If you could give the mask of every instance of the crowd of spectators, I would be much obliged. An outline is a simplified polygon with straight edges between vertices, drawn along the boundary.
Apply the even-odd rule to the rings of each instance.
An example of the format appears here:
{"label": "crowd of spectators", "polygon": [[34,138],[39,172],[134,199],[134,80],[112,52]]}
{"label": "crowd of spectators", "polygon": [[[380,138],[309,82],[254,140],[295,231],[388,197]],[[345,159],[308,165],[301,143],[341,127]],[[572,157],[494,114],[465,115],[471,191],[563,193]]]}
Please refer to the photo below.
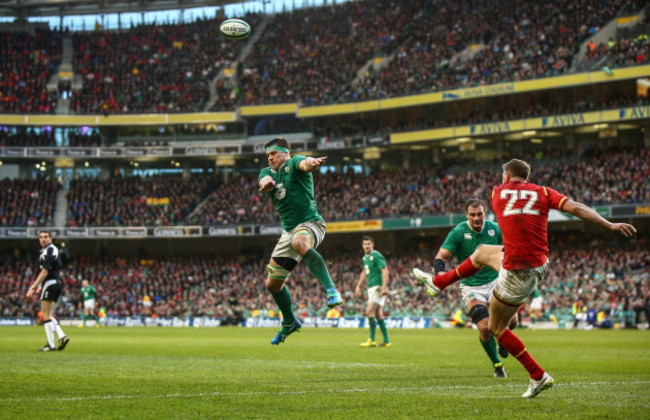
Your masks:
{"label": "crowd of spectators", "polygon": [[[371,68],[359,82],[337,101],[362,100],[413,94],[544,77],[557,76],[568,71],[581,42],[598,31],[602,26],[615,16],[623,1],[562,0],[543,3],[535,1],[502,1],[497,3],[486,0],[478,1],[445,1],[446,6],[429,15],[423,13],[415,14],[410,33],[414,35],[401,46],[394,61],[376,72]],[[468,58],[454,58],[454,54],[473,44],[477,46],[477,51]],[[469,28],[466,22],[474,22]]]}
{"label": "crowd of spectators", "polygon": [[135,177],[116,177],[108,179],[73,179],[68,192],[67,225],[73,227],[96,226],[162,226],[183,224],[195,207],[212,191],[210,177],[196,176],[186,179],[178,177],[157,176],[145,178]]}
{"label": "crowd of spectators", "polygon": [[60,186],[56,180],[40,177],[36,179],[0,179],[0,226],[8,227],[52,226],[57,194]]}
{"label": "crowd of spectators", "polygon": [[[187,178],[172,175],[151,177],[119,176],[107,179],[73,179],[67,194],[67,226],[77,227],[98,226],[144,226],[256,224],[278,224],[277,213],[270,199],[258,191],[256,176],[238,175],[225,183],[216,174],[192,175]],[[500,164],[504,158],[496,162],[475,163],[449,159],[444,165],[392,170],[377,171],[368,175],[349,173],[314,174],[316,200],[320,214],[328,221],[428,216],[463,212],[465,201],[474,196],[488,198],[493,186],[500,182]],[[623,152],[615,150],[589,150],[579,155],[568,155],[551,151],[542,156],[516,156],[528,160],[532,164],[531,182],[548,185],[576,200],[591,205],[603,205],[650,202],[650,149],[641,148]],[[58,187],[56,182],[40,178],[36,180],[4,180],[2,186],[8,192],[0,196],[0,224],[4,226],[46,226],[51,224]]]}
{"label": "crowd of spectators", "polygon": [[0,31],[0,113],[21,113],[42,114],[53,113],[56,107],[56,91],[48,92],[46,87],[50,77],[59,65],[62,47],[62,43],[60,33],[42,28],[27,32]]}
{"label": "crowd of spectators", "polygon": [[650,42],[648,38],[648,32],[632,38],[625,38],[613,39],[605,43],[601,43],[597,47],[592,41],[583,60],[591,63],[596,62],[602,67],[607,66],[610,68],[649,64],[650,60]]}
{"label": "crowd of spectators", "polygon": [[[637,10],[643,2],[624,0],[560,0],[544,3],[533,0],[508,0],[495,3],[488,0],[413,0],[401,3],[390,0],[361,0],[317,9],[307,8],[274,15],[244,61],[237,64],[234,84],[218,80],[212,110],[230,110],[241,105],[290,102],[316,105],[382,98],[559,75],[568,71],[582,41],[596,32],[622,9]],[[210,99],[209,85],[221,69],[233,63],[246,42],[231,42],[218,35],[218,19],[199,19],[193,23],[142,25],[120,32],[108,31],[80,32],[73,35],[73,69],[83,80],[82,89],[72,91],[72,112],[101,114],[204,111]],[[0,55],[1,93],[0,112],[51,113],[56,106],[57,91],[47,92],[45,86],[60,60],[61,36],[57,32],[40,29],[32,33],[3,32],[1,42],[7,46]],[[588,59],[611,55],[610,66],[625,66],[646,63],[648,59],[647,38],[621,39],[589,50]],[[373,66],[362,72],[363,66],[376,57],[388,59],[387,65]],[[243,16],[255,30],[262,17],[258,13]]]}
{"label": "crowd of spectators", "polygon": [[400,43],[398,38],[410,19],[414,9],[410,2],[406,3],[387,0],[363,0],[330,6],[319,9],[302,9],[275,15],[265,28],[264,36],[259,39],[237,72],[238,86],[229,93],[225,90],[211,109],[217,110],[230,109],[235,105],[245,105],[269,103],[298,102],[309,104],[325,104],[333,102],[334,98],[341,96],[360,68],[376,55],[387,55]]}
{"label": "crowd of spectators", "polygon": [[[83,77],[82,91],[74,91],[71,109],[76,113],[110,114],[129,113],[192,112],[203,111],[210,97],[209,84],[227,63],[235,60],[244,43],[230,42],[220,36],[218,31],[219,23],[217,19],[199,19],[195,22],[184,24],[159,24],[138,26],[122,32],[107,31],[75,33],[73,38],[74,48],[74,71]],[[260,15],[246,15],[253,28],[259,19]]]}
{"label": "crowd of spectators", "polygon": [[[212,109],[231,109],[238,105],[286,102],[300,102],[306,104],[325,104],[382,98],[558,75],[568,71],[582,41],[594,34],[620,10],[633,2],[622,0],[575,1],[561,0],[549,3],[510,0],[497,3],[488,1],[414,0],[401,5],[388,0],[377,2],[363,1],[325,7],[319,14],[307,9],[276,15],[266,28],[264,38],[259,40],[237,73],[238,83],[234,89],[222,88]],[[374,56],[389,57],[392,53],[395,58],[377,70],[372,65],[358,78],[357,72]],[[471,46],[477,49],[471,53],[463,52]]]}
{"label": "crowd of spectators", "polygon": [[[277,307],[264,285],[266,260],[262,257],[246,260],[211,256],[161,257],[156,258],[79,256],[63,272],[64,294],[56,314],[61,317],[77,317],[82,304],[79,290],[82,280],[88,280],[98,291],[98,307],[103,308],[108,316],[200,316],[230,318],[235,317],[278,316]],[[574,318],[576,314],[591,309],[607,311],[611,316],[619,316],[625,311],[634,313],[631,325],[648,321],[650,314],[650,251],[645,244],[610,246],[595,244],[569,247],[553,246],[550,256],[552,263],[540,289],[544,298],[546,319]],[[415,265],[429,270],[433,249],[417,249],[396,255],[386,254],[390,277],[390,293],[386,309],[387,316],[433,316],[439,321],[448,319],[463,305],[458,286],[450,286],[439,299],[431,299],[421,285],[411,277],[411,270]],[[6,256],[0,268],[0,316],[9,317],[15,316],[34,317],[38,308],[38,300],[25,298],[25,293],[37,273],[34,261]],[[326,255],[331,273],[344,297],[342,316],[364,317],[366,301],[353,296],[361,268],[361,251],[332,256]],[[295,311],[300,317],[325,316],[327,311],[325,297],[319,285],[302,263],[293,271],[290,280]]]}
{"label": "crowd of spectators", "polygon": [[[328,221],[420,216],[463,212],[465,201],[473,196],[488,198],[492,187],[500,182],[500,165],[495,163],[488,169],[475,169],[475,162],[468,165],[435,166],[375,172],[369,175],[357,174],[314,174],[316,200],[320,214]],[[563,163],[564,156],[559,154],[539,161],[530,160],[533,168],[530,181],[551,186],[574,199],[590,205],[605,205],[621,203],[650,203],[650,149],[624,152],[608,151],[595,151]],[[232,182],[213,192],[197,210],[192,221],[201,224],[259,223],[278,223],[277,214],[270,200],[257,191],[256,179],[243,177],[236,182]]]}

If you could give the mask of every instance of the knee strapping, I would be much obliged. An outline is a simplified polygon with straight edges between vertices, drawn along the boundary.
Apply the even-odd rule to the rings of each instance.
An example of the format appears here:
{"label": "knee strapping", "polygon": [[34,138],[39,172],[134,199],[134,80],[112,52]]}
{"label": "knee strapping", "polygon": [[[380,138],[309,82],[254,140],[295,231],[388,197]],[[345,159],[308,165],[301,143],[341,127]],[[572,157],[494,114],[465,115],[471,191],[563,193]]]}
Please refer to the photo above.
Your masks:
{"label": "knee strapping", "polygon": [[290,272],[290,271],[286,269],[281,267],[277,267],[269,263],[266,267],[268,274],[269,278],[276,279],[284,281],[289,276]]}
{"label": "knee strapping", "polygon": [[470,317],[475,324],[478,324],[478,322],[489,317],[489,312],[487,307],[483,305],[479,304],[480,305],[475,305],[469,312]]}

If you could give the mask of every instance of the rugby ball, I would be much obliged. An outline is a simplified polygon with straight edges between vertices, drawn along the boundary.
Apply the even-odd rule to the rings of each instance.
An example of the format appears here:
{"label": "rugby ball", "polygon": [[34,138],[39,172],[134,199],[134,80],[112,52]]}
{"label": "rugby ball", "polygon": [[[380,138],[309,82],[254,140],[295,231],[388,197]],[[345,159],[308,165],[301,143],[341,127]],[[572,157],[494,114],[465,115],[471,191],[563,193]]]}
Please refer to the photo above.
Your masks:
{"label": "rugby ball", "polygon": [[243,39],[249,36],[251,32],[250,25],[246,22],[240,19],[227,19],[220,24],[219,29],[220,34],[224,37],[230,39]]}

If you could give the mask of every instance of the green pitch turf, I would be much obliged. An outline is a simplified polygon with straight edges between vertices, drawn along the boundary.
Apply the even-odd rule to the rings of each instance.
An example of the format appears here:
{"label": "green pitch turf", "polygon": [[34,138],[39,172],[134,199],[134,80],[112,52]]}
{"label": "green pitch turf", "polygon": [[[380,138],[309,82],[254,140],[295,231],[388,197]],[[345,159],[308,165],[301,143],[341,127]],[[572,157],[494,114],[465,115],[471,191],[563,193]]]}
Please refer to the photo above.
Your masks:
{"label": "green pitch turf", "polygon": [[411,418],[589,418],[648,419],[650,415],[650,331],[517,331],[532,353],[557,381],[555,387],[528,401],[521,398],[529,380],[523,368],[510,356],[505,362],[508,379],[494,379],[492,368],[479,343],[476,330],[391,330],[392,348],[359,348],[359,344],[367,338],[365,330],[303,329],[278,347],[269,345],[276,329],[214,328],[66,328],[72,341],[63,352],[42,353],[35,350],[45,343],[43,327],[1,327],[0,332],[0,419],[32,419],[213,418],[308,419]]}

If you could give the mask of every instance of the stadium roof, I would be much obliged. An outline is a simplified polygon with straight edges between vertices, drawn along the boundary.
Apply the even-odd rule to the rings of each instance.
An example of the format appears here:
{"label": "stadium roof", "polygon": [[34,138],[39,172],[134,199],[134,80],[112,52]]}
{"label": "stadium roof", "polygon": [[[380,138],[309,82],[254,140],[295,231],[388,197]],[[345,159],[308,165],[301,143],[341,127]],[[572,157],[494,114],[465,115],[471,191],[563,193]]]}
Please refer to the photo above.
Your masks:
{"label": "stadium roof", "polygon": [[0,0],[0,16],[30,17],[39,16],[58,16],[117,13],[166,10],[175,9],[186,9],[198,7],[213,7],[228,4],[245,3],[252,0],[98,0]]}

